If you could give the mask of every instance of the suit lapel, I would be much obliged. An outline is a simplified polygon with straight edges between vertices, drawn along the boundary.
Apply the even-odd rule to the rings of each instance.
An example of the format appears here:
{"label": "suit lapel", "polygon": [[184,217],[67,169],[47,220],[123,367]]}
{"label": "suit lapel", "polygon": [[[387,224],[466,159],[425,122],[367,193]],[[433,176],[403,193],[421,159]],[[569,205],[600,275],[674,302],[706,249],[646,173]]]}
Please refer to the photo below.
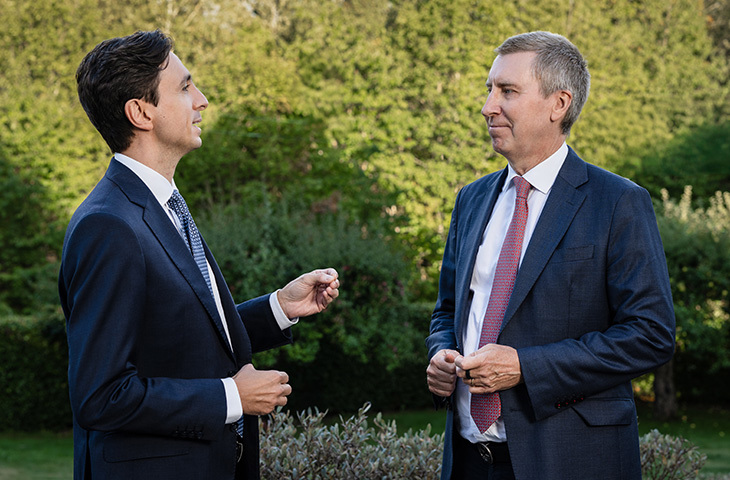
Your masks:
{"label": "suit lapel", "polygon": [[576,188],[588,181],[586,164],[570,149],[565,161],[554,183],[534,231],[519,270],[502,325],[502,330],[513,316],[532,288],[568,229],[585,198],[585,194]]}
{"label": "suit lapel", "polygon": [[456,329],[462,339],[462,330],[467,321],[467,317],[471,302],[469,298],[470,286],[477,255],[481,244],[483,235],[497,199],[502,189],[508,171],[506,167],[500,173],[488,177],[480,192],[474,196],[473,204],[464,206],[464,210],[470,213],[464,221],[466,232],[464,245],[459,247],[460,251],[469,253],[469,257],[465,258],[466,264],[459,270],[461,273],[457,281],[456,290],[456,305],[460,306],[456,316]]}
{"label": "suit lapel", "polygon": [[[131,201],[143,208],[143,219],[167,253],[170,259],[190,286],[205,309],[219,334],[229,354],[233,358],[232,352],[219,314],[213,298],[205,280],[183,239],[157,200],[141,179],[119,162],[113,159],[109,169],[109,178],[122,189]],[[206,246],[205,250],[209,262],[214,262]]]}

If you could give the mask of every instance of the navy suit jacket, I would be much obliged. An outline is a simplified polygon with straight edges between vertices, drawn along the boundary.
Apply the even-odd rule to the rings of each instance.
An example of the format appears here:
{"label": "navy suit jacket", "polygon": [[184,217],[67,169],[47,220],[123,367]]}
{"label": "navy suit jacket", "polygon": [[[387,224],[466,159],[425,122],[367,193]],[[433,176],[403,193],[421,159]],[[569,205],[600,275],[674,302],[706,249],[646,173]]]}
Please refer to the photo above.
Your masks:
{"label": "navy suit jacket", "polygon": [[75,212],[66,232],[59,281],[61,302],[67,321],[70,396],[74,420],[74,467],[76,479],[213,479],[258,478],[258,418],[244,416],[245,468],[236,472],[235,432],[226,424],[226,398],[221,378],[229,377],[250,361],[253,352],[291,342],[290,332],[278,328],[266,295],[236,306],[208,246],[203,247],[216,279],[233,347],[228,342],[216,306],[204,279],[178,231],[146,185],[130,169],[113,159],[104,177]]}
{"label": "navy suit jacket", "polygon": [[[668,362],[674,350],[675,320],[665,257],[649,195],[644,189],[625,179],[582,161],[571,148],[551,191],[525,253],[497,343],[517,348],[524,382],[500,393],[502,412],[516,479],[566,480],[575,479],[637,479],[641,478],[636,414],[630,380]],[[430,335],[426,340],[430,357],[443,348],[462,350],[462,338],[470,306],[470,284],[476,256],[484,231],[507,174],[506,169],[484,177],[465,187],[458,194],[443,258],[438,300],[432,318]],[[454,410],[448,409],[442,478],[450,479],[452,464],[452,435],[456,434]]]}

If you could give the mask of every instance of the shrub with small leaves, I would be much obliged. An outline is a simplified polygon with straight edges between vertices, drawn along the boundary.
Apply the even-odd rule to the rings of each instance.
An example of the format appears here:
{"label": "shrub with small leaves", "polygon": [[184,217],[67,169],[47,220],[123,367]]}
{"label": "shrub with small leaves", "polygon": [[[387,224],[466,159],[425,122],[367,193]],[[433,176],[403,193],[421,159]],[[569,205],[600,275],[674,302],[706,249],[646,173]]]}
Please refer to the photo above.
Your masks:
{"label": "shrub with small leaves", "polygon": [[640,438],[640,444],[642,471],[643,478],[647,480],[692,480],[698,478],[699,472],[708,457],[699,452],[698,448],[682,437],[674,437],[662,434],[655,429]]}
{"label": "shrub with small leaves", "polygon": [[[368,425],[367,414],[372,404],[367,403],[353,416],[332,424],[325,422],[326,412],[309,409],[294,416],[280,409],[261,420],[261,477],[272,480],[295,479],[322,480],[358,479],[362,480],[437,479],[440,475],[444,434],[431,434],[430,424],[425,430],[398,435],[395,421],[385,421],[379,412],[373,420],[374,428]],[[686,439],[661,434],[656,429],[640,438],[642,476],[646,480],[696,480],[707,457]]]}
{"label": "shrub with small leaves", "polygon": [[363,480],[374,479],[382,480],[411,478],[424,479],[435,479],[439,477],[443,447],[443,434],[432,435],[429,427],[425,430],[398,435],[395,421],[385,421],[379,412],[373,420],[375,428],[368,425],[366,414],[371,406],[368,402],[353,416],[331,425],[324,423],[326,413],[310,409],[297,415],[298,427],[293,416],[279,410],[262,420],[261,447],[261,467],[262,479],[326,479],[330,480],[358,478]]}

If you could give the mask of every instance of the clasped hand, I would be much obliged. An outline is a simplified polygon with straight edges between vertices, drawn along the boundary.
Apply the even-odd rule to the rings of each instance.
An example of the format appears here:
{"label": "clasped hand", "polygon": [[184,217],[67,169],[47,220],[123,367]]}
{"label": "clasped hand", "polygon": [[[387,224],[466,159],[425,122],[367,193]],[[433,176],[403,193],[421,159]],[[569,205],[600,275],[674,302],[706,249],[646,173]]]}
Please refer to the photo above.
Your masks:
{"label": "clasped hand", "polygon": [[463,382],[469,386],[470,393],[475,394],[491,393],[512,388],[522,381],[521,369],[517,351],[512,347],[496,344],[487,344],[475,352],[464,357],[455,350],[445,349],[437,352],[431,360],[427,369],[427,381],[431,392],[439,396],[446,397],[450,396],[455,388],[457,378],[461,378]]}
{"label": "clasped hand", "polygon": [[239,393],[244,414],[255,415],[265,415],[270,413],[278,406],[284,406],[287,402],[287,396],[291,393],[292,389],[288,383],[289,377],[285,372],[273,370],[256,370],[252,364],[247,364],[238,371],[233,377]]}

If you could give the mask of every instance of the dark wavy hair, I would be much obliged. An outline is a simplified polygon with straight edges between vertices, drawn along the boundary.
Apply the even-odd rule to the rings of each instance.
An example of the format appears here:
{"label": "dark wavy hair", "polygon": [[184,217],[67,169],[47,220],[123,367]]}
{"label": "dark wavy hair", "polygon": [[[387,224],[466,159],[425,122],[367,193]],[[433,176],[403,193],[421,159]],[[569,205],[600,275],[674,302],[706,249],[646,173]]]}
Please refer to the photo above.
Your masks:
{"label": "dark wavy hair", "polygon": [[126,37],[114,38],[103,41],[87,54],[76,71],[77,89],[80,101],[91,122],[99,132],[113,152],[122,152],[128,148],[133,137],[133,127],[127,118],[124,111],[126,102],[131,99],[142,99],[157,106],[158,100],[158,88],[161,70],[167,67],[168,57],[173,48],[173,40],[158,29],[150,32],[140,31]]}

